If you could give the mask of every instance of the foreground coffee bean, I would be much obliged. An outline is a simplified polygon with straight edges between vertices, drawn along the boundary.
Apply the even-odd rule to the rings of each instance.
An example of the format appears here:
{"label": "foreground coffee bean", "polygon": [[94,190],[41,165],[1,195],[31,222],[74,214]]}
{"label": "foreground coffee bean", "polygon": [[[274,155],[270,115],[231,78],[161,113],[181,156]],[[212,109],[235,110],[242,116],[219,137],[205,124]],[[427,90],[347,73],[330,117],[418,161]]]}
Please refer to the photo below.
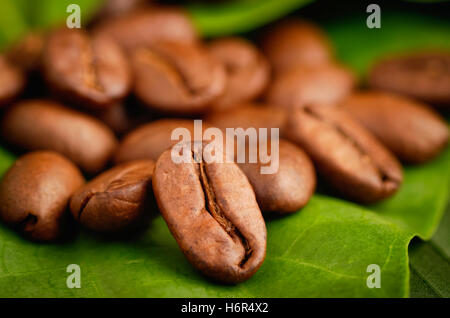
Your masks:
{"label": "foreground coffee bean", "polygon": [[340,105],[365,126],[370,131],[400,159],[405,162],[410,163],[423,163],[435,157],[446,146],[449,136],[449,132],[447,124],[441,116],[426,105],[402,96],[379,92],[372,91],[355,93],[346,98]]}
{"label": "foreground coffee bean", "polygon": [[288,114],[286,110],[271,105],[254,103],[244,103],[238,105],[232,109],[225,111],[215,112],[207,116],[207,122],[212,126],[217,127],[224,131],[228,128],[241,128],[245,129],[250,128],[265,128],[269,129],[274,128],[279,128],[280,132],[286,123]]}
{"label": "foreground coffee bean", "polygon": [[62,234],[67,213],[69,200],[71,196],[84,182],[82,175],[76,166],[59,154],[47,151],[38,151],[21,156],[8,171],[2,179],[0,186],[0,216],[3,221],[10,225],[18,227],[24,234],[32,239],[42,241],[52,241],[56,239]]}
{"label": "foreground coffee bean", "polygon": [[295,110],[290,117],[286,130],[286,137],[301,146],[311,158],[324,179],[330,183],[336,190],[344,196],[357,202],[370,203],[389,197],[399,188],[403,178],[401,167],[396,158],[373,136],[344,111],[333,107],[314,106]]}
{"label": "foreground coffee bean", "polygon": [[156,161],[162,153],[181,140],[171,140],[172,132],[178,128],[184,128],[188,130],[193,141],[194,140],[201,140],[203,135],[202,132],[210,126],[203,122],[201,135],[195,137],[193,120],[169,118],[166,119],[162,119],[143,125],[126,135],[122,140],[118,148],[114,157],[114,162],[119,163],[141,159],[151,159]]}
{"label": "foreground coffee bean", "polygon": [[[278,170],[274,173],[266,174],[262,174],[261,167],[269,165],[271,163],[262,163],[259,157],[257,163],[251,163],[247,160],[243,163],[238,163],[238,165],[245,174],[254,189],[257,201],[262,211],[283,214],[296,212],[307,204],[314,192],[316,184],[316,176],[314,167],[310,159],[300,148],[285,140],[280,140],[278,145],[279,157],[279,165]],[[267,145],[259,145],[259,147],[266,147],[270,155],[271,144]],[[275,160],[272,156],[272,160]]]}
{"label": "foreground coffee bean", "polygon": [[231,38],[223,38],[212,42],[209,47],[210,53],[217,59],[224,64],[227,74],[227,85],[224,94],[215,101],[213,107],[214,110],[223,110],[234,106],[240,103],[252,100],[261,95],[269,80],[269,65],[265,58],[253,44],[243,39],[230,37]]}
{"label": "foreground coffee bean", "polygon": [[253,191],[246,177],[235,163],[217,163],[195,162],[193,158],[201,159],[204,155],[193,147],[190,163],[174,163],[171,157],[171,149],[167,150],[161,155],[156,164],[153,180],[153,187],[156,199],[162,215],[182,251],[193,266],[208,276],[221,282],[230,283],[238,283],[251,277],[261,265],[265,257],[266,249],[266,228]]}
{"label": "foreground coffee bean", "polygon": [[262,43],[262,48],[272,65],[275,72],[282,72],[287,71],[298,66],[316,65],[325,64],[331,61],[333,53],[330,42],[325,33],[313,24],[305,21],[297,20],[286,20],[277,24],[268,30],[264,35]]}
{"label": "foreground coffee bean", "polygon": [[135,93],[148,107],[164,113],[181,114],[195,114],[205,112],[210,104],[214,102],[225,90],[226,76],[223,66],[209,54],[207,50],[200,45],[189,44],[178,42],[159,42],[148,47],[139,49],[134,52],[132,58],[135,75]]}
{"label": "foreground coffee bean", "polygon": [[382,60],[374,66],[370,72],[369,79],[370,87],[385,90],[413,97],[437,106],[449,107],[450,103],[450,52],[425,52],[389,58]]}
{"label": "foreground coffee bean", "polygon": [[185,12],[180,9],[167,7],[168,8],[160,7],[141,10],[113,19],[109,19],[97,27],[94,32],[97,34],[105,35],[113,37],[123,48],[130,52],[139,47],[145,47],[159,41],[170,41],[188,43],[194,43],[198,41],[198,37],[191,20]]}
{"label": "foreground coffee bean", "polygon": [[100,171],[107,163],[117,146],[117,141],[110,129],[98,120],[82,113],[75,111],[53,102],[45,100],[29,100],[14,105],[5,115],[1,123],[2,136],[9,143],[27,150],[53,150],[64,155],[75,163],[87,173],[95,173]]}
{"label": "foreground coffee bean", "polygon": [[153,197],[151,182],[154,166],[154,162],[150,160],[143,160],[122,164],[104,172],[75,192],[70,201],[70,207],[73,217],[83,225],[92,230],[100,232],[113,232],[124,231],[132,228],[136,228],[145,218],[150,216],[151,212]]}
{"label": "foreground coffee bean", "polygon": [[332,104],[340,100],[351,92],[355,84],[355,78],[351,71],[341,66],[333,64],[322,64],[317,66],[300,66],[276,76],[273,82],[269,87],[266,93],[266,100],[268,103],[282,106],[290,108],[293,107],[301,107],[318,103]]}
{"label": "foreground coffee bean", "polygon": [[0,55],[0,106],[3,106],[9,103],[21,93],[23,89],[25,84],[25,80],[23,74],[15,67],[8,62],[4,57]]}
{"label": "foreground coffee bean", "polygon": [[81,107],[93,109],[104,108],[124,98],[128,93],[131,87],[131,77],[129,64],[123,52],[118,45],[106,36],[91,36],[79,29],[69,29],[63,28],[50,33],[44,48],[43,61],[44,75],[51,89],[62,99],[69,103],[76,103]]}

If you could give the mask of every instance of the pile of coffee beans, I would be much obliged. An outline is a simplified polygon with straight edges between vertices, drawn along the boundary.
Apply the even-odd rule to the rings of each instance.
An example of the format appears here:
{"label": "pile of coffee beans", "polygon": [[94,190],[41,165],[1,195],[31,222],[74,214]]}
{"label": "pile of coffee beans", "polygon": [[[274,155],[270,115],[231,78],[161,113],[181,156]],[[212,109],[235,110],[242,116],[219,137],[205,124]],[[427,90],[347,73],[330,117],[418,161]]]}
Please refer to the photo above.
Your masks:
{"label": "pile of coffee beans", "polygon": [[[53,241],[62,237],[73,220],[92,231],[117,234],[136,230],[159,211],[187,259],[201,272],[219,282],[238,283],[251,277],[265,260],[267,234],[263,216],[295,213],[306,205],[316,189],[316,169],[324,183],[344,198],[365,204],[391,197],[403,183],[402,163],[417,164],[433,160],[447,145],[449,132],[447,124],[431,106],[450,108],[450,55],[445,51],[390,57],[373,66],[369,76],[369,88],[360,89],[356,76],[335,59],[332,45],[324,32],[312,23],[298,20],[284,20],[266,28],[255,43],[243,38],[229,37],[205,41],[199,37],[188,15],[177,7],[146,7],[142,1],[133,1],[139,9],[128,6],[105,7],[87,29],[70,29],[64,26],[27,35],[0,56],[1,143],[21,156],[6,173],[0,182],[0,219],[35,241]],[[279,129],[280,141],[259,139],[256,145],[249,142],[244,150],[247,155],[253,147],[278,151],[278,169],[269,175],[260,172],[268,164],[260,158],[253,163],[237,161],[238,150],[230,162],[225,151],[215,153],[224,162],[208,162],[202,150],[213,141],[195,137],[194,119],[202,119],[202,133],[212,127],[226,135],[229,128]],[[172,156],[178,141],[170,138],[177,128],[186,128],[194,139],[182,152],[193,160],[175,163]]]}

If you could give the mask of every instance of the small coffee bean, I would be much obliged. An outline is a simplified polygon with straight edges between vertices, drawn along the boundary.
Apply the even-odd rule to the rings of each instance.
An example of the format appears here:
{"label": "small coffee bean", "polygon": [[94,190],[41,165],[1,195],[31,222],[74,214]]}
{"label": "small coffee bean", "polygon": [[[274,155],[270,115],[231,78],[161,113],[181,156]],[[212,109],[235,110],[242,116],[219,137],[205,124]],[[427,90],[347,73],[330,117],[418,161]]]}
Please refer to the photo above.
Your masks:
{"label": "small coffee bean", "polygon": [[164,113],[181,114],[195,114],[205,112],[210,104],[214,102],[225,90],[226,78],[224,67],[210,55],[206,49],[199,45],[189,44],[178,42],[159,42],[148,47],[136,50],[132,57],[135,74],[135,93],[148,107]]}
{"label": "small coffee bean", "polygon": [[124,49],[130,52],[139,47],[145,47],[159,41],[171,41],[189,43],[194,43],[198,41],[198,36],[193,25],[191,20],[185,12],[179,9],[159,7],[161,8],[153,8],[142,10],[138,10],[129,14],[115,18],[107,20],[96,28],[94,33],[113,37]]}
{"label": "small coffee bean", "polygon": [[29,100],[14,105],[5,115],[1,123],[2,137],[11,144],[27,150],[51,150],[61,153],[71,160],[88,173],[97,173],[104,167],[115,150],[118,142],[111,130],[97,119],[50,101],[42,100]]}
{"label": "small coffee bean", "polygon": [[275,72],[282,72],[287,71],[298,66],[326,64],[332,60],[333,51],[329,40],[323,31],[313,24],[305,21],[297,20],[285,20],[275,25],[264,34],[262,44],[262,48],[272,65]]}
{"label": "small coffee bean", "polygon": [[195,146],[189,156],[193,159],[188,163],[175,163],[171,156],[172,149],[167,150],[161,155],[156,164],[153,180],[153,187],[156,199],[161,213],[182,251],[193,266],[208,276],[221,282],[230,283],[236,283],[246,280],[256,272],[264,260],[266,251],[266,228],[252,188],[246,177],[236,164],[232,162],[226,163],[196,161],[204,156]]}
{"label": "small coffee bean", "polygon": [[45,41],[45,37],[44,33],[38,32],[31,32],[14,44],[7,50],[6,55],[7,58],[10,62],[12,64],[26,72],[38,71],[41,66],[43,49]]}
{"label": "small coffee bean", "polygon": [[64,224],[67,216],[69,199],[76,190],[83,185],[84,180],[78,168],[68,160],[57,153],[46,151],[37,151],[25,155],[19,158],[7,172],[0,183],[0,216],[3,221],[10,225],[17,227],[27,236],[34,240],[43,241],[52,241],[58,238],[64,231]]}
{"label": "small coffee bean", "polygon": [[150,216],[153,196],[151,185],[151,180],[154,168],[154,162],[150,160],[143,160],[122,164],[104,172],[75,192],[70,201],[70,207],[73,217],[83,225],[92,230],[100,232],[118,232],[137,227],[146,217]]}
{"label": "small coffee bean", "polygon": [[[307,204],[314,192],[316,184],[316,176],[314,167],[308,156],[297,146],[285,140],[279,140],[278,150],[279,156],[278,170],[274,173],[266,174],[262,174],[261,169],[264,166],[268,166],[272,163],[262,163],[258,155],[257,163],[250,163],[248,159],[243,163],[238,163],[238,165],[245,174],[254,189],[257,201],[262,211],[283,214],[296,212]],[[254,145],[255,149],[266,147],[269,156],[273,154],[270,143],[264,144]],[[275,160],[272,155],[271,161]],[[246,156],[248,156],[248,147]]]}
{"label": "small coffee bean", "polygon": [[446,146],[449,136],[448,126],[442,117],[437,113],[426,105],[408,98],[388,93],[376,92],[372,91],[355,93],[346,98],[340,105],[359,121],[401,160],[407,163],[423,163],[435,157]]}
{"label": "small coffee bean", "polygon": [[250,101],[261,95],[269,80],[269,66],[266,59],[253,44],[243,39],[231,37],[213,41],[209,46],[210,53],[219,61],[224,64],[227,75],[227,84],[224,94],[215,101],[213,105],[213,110],[223,110],[235,106],[239,103]]}
{"label": "small coffee bean", "polygon": [[341,66],[333,64],[323,64],[315,66],[300,66],[290,71],[284,72],[275,77],[274,81],[269,87],[266,93],[266,100],[268,103],[290,108],[293,107],[302,107],[306,105],[323,104],[321,103],[331,104],[337,102],[350,93],[355,84],[355,78],[351,71]]}
{"label": "small coffee bean", "polygon": [[104,108],[124,98],[131,88],[131,77],[129,64],[123,52],[118,45],[106,36],[91,36],[79,29],[68,29],[62,28],[51,33],[48,38],[44,47],[43,64],[44,75],[50,88],[62,99],[69,103],[75,103],[81,107],[92,109]]}
{"label": "small coffee bean", "polygon": [[[143,125],[126,135],[122,140],[116,152],[114,159],[115,164],[140,159],[151,159],[156,161],[163,152],[181,140],[171,140],[172,132],[178,128],[184,128],[188,130],[192,140],[202,140],[202,135],[195,139],[194,132],[194,120],[168,118],[166,119],[162,119]],[[203,122],[201,126],[203,131],[210,126]]]}
{"label": "small coffee bean", "polygon": [[450,53],[437,52],[431,53],[419,53],[389,58],[382,60],[374,66],[370,72],[369,79],[370,87],[385,90],[413,97],[437,106],[445,107],[449,107],[450,103]]}
{"label": "small coffee bean", "polygon": [[303,148],[311,158],[324,179],[330,183],[334,188],[344,196],[355,201],[363,203],[371,203],[386,198],[396,192],[402,182],[403,176],[401,167],[396,158],[370,133],[343,110],[335,107],[317,106],[293,110],[286,128],[286,137]]}
{"label": "small coffee bean", "polygon": [[257,129],[262,128],[272,129],[270,128],[279,128],[281,132],[287,120],[288,113],[284,109],[270,105],[254,103],[243,103],[232,109],[226,111],[210,113],[206,119],[211,126],[217,127],[224,131],[228,128],[244,128],[242,129],[253,128]]}
{"label": "small coffee bean", "polygon": [[0,106],[6,105],[13,101],[22,91],[25,85],[25,79],[23,75],[20,70],[9,63],[4,57],[0,55]]}

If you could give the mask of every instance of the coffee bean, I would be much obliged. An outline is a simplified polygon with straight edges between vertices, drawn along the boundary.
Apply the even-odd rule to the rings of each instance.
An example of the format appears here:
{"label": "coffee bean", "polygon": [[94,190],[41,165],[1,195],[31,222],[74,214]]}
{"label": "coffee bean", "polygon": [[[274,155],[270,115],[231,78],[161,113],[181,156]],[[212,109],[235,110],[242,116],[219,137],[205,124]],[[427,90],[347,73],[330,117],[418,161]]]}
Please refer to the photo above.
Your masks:
{"label": "coffee bean", "polygon": [[141,47],[145,47],[159,41],[163,40],[188,43],[194,43],[198,41],[198,37],[191,20],[185,12],[179,9],[160,7],[141,10],[113,19],[109,19],[97,27],[94,32],[97,34],[105,35],[113,37],[122,47],[128,51]]}
{"label": "coffee bean", "polygon": [[293,110],[286,128],[286,137],[303,148],[313,161],[324,179],[328,182],[343,195],[348,198],[363,203],[371,203],[391,196],[399,187],[402,181],[402,169],[396,158],[370,133],[343,110],[337,108],[316,106]]}
{"label": "coffee bean", "polygon": [[[249,159],[242,163],[238,162],[239,168],[245,173],[255,192],[256,198],[260,208],[262,211],[283,214],[296,212],[307,204],[314,192],[316,183],[316,178],[314,166],[308,156],[297,146],[285,140],[279,140],[278,149],[273,149],[279,152],[279,157],[278,170],[274,173],[263,174],[261,168],[270,165],[270,163],[263,163],[258,155],[257,163],[250,163]],[[271,161],[275,160],[271,148],[271,143],[265,144],[253,145],[259,152],[262,147],[266,147],[269,156],[272,155]],[[249,148],[247,146],[247,157]]]}
{"label": "coffee bean", "polygon": [[108,21],[113,18],[125,15],[136,10],[142,10],[146,4],[147,0],[107,0],[100,9],[96,17],[96,19]]}
{"label": "coffee bean", "polygon": [[341,103],[342,107],[358,120],[398,157],[403,161],[409,163],[423,163],[435,157],[446,146],[449,136],[448,126],[442,117],[437,113],[426,105],[408,98],[388,93],[370,91],[368,92],[361,92],[352,94]]}
{"label": "coffee bean", "polygon": [[210,104],[214,102],[225,90],[226,78],[225,71],[222,65],[211,56],[206,49],[199,45],[188,44],[179,42],[159,42],[146,48],[141,48],[135,51],[132,58],[135,75],[135,93],[148,107],[164,113],[181,114],[193,114],[205,112]]}
{"label": "coffee bean", "polygon": [[26,72],[38,71],[41,66],[44,43],[45,43],[45,34],[41,32],[31,32],[15,43],[7,50],[6,55],[7,58],[10,62],[12,64]]}
{"label": "coffee bean", "polygon": [[3,106],[9,103],[21,93],[24,87],[25,83],[25,79],[23,75],[19,70],[19,69],[10,64],[4,57],[0,55],[0,106]]}
{"label": "coffee bean", "polygon": [[212,126],[220,128],[224,131],[228,128],[241,128],[245,129],[250,128],[268,128],[266,129],[277,128],[282,129],[286,123],[288,114],[286,110],[272,105],[253,103],[243,103],[232,109],[221,112],[215,112],[207,116],[206,121]]}
{"label": "coffee bean", "polygon": [[209,277],[222,282],[231,283],[237,283],[245,280],[252,276],[261,265],[265,257],[266,247],[266,231],[265,224],[257,204],[254,193],[246,177],[235,163],[195,162],[193,158],[202,158],[203,154],[193,147],[193,151],[189,154],[192,159],[190,163],[174,163],[171,157],[171,149],[167,150],[161,155],[156,164],[153,180],[153,188],[160,211],[170,230],[185,255],[192,265]]}
{"label": "coffee bean", "polygon": [[5,115],[1,124],[3,138],[12,144],[27,150],[53,150],[62,154],[69,158],[86,172],[91,173],[99,172],[106,164],[116,148],[117,142],[109,128],[96,119],[53,102],[44,100],[29,100],[14,105]]}
{"label": "coffee bean", "polygon": [[274,81],[269,87],[266,93],[266,100],[268,103],[290,108],[293,107],[301,107],[318,103],[327,103],[331,104],[337,102],[350,93],[355,84],[355,79],[353,74],[347,69],[341,66],[333,64],[323,64],[315,66],[300,66],[290,71],[284,72],[275,77]]}
{"label": "coffee bean", "polygon": [[287,71],[298,66],[302,66],[326,64],[332,60],[333,51],[329,40],[322,30],[315,25],[306,21],[296,20],[286,20],[277,24],[268,30],[263,36],[262,47],[264,52],[273,66],[274,71],[279,72]]}
{"label": "coffee bean", "polygon": [[90,36],[85,32],[79,29],[68,29],[62,28],[51,33],[44,48],[43,63],[44,75],[50,87],[60,98],[69,103],[75,103],[83,108],[94,109],[105,108],[113,103],[123,99],[128,93],[131,87],[131,77],[129,64],[124,54],[118,45],[106,36]]}
{"label": "coffee bean", "polygon": [[[151,159],[156,161],[163,152],[181,140],[171,140],[172,132],[178,128],[184,128],[188,130],[193,141],[194,140],[201,140],[203,134],[196,139],[194,135],[194,120],[168,118],[155,121],[144,125],[127,134],[122,140],[118,148],[114,158],[115,163],[120,163],[140,159]],[[203,131],[209,127],[209,124],[202,122],[202,129]]]}
{"label": "coffee bean", "polygon": [[450,104],[450,52],[431,52],[429,53],[420,53],[388,58],[382,60],[374,66],[370,72],[369,79],[370,87],[385,90],[413,97],[437,106],[448,107]]}
{"label": "coffee bean", "polygon": [[151,209],[153,196],[151,185],[151,180],[154,168],[154,162],[150,160],[143,160],[122,164],[104,172],[75,192],[70,201],[70,206],[73,217],[83,225],[92,230],[100,232],[115,232],[127,230],[131,228],[135,228],[147,217],[151,214]]}
{"label": "coffee bean", "polygon": [[237,105],[240,103],[250,101],[261,95],[269,80],[269,66],[267,60],[258,50],[255,46],[246,40],[234,37],[224,38],[212,42],[209,47],[210,53],[218,60],[224,64],[227,75],[227,84],[224,94],[215,101],[213,107],[214,110],[223,110]]}
{"label": "coffee bean", "polygon": [[19,228],[24,234],[32,239],[42,241],[52,241],[58,238],[63,233],[69,200],[71,196],[84,182],[82,175],[76,166],[59,154],[47,151],[38,151],[21,156],[7,172],[0,183],[0,217],[6,223]]}

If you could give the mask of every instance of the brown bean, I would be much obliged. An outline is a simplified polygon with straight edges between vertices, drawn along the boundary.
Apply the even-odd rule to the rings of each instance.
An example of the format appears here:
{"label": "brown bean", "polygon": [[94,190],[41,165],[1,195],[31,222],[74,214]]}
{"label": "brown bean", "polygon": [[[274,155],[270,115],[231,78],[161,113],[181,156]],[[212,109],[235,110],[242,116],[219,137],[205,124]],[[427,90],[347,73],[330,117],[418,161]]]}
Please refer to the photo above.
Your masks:
{"label": "brown bean", "polygon": [[[178,128],[186,128],[189,132],[192,140],[201,140],[202,136],[194,137],[194,121],[185,119],[173,119],[161,119],[144,125],[127,134],[122,140],[116,152],[114,159],[115,163],[120,163],[140,159],[151,159],[156,161],[163,152],[179,141],[180,140],[171,140],[171,136],[173,131]],[[202,131],[209,127],[207,123],[202,123]]]}
{"label": "brown bean", "polygon": [[[259,157],[256,163],[250,163],[248,159],[243,163],[238,163],[238,165],[248,178],[255,192],[257,201],[261,210],[265,212],[270,212],[283,214],[296,212],[307,204],[314,192],[316,184],[316,176],[314,167],[310,159],[300,148],[285,140],[279,140],[278,150],[279,156],[278,170],[274,173],[262,174],[261,169],[263,166],[267,166],[271,163],[262,163]],[[272,155],[271,148],[271,143],[259,145],[258,147],[267,147],[268,155]],[[272,156],[271,160],[276,160]]]}
{"label": "brown bean", "polygon": [[148,9],[141,10],[113,19],[109,19],[97,27],[94,32],[98,34],[110,36],[114,38],[120,45],[128,51],[131,51],[139,47],[145,47],[159,41],[163,40],[188,43],[193,43],[198,41],[198,37],[191,20],[183,10],[169,7],[157,7]]}
{"label": "brown bean", "polygon": [[63,233],[65,220],[67,216],[69,200],[71,196],[84,182],[82,175],[76,166],[59,154],[47,151],[37,151],[25,155],[19,158],[4,176],[0,184],[0,217],[8,224],[19,227],[25,235],[35,240],[44,241],[52,241],[58,238]]}
{"label": "brown bean", "polygon": [[402,169],[396,158],[370,133],[343,110],[336,108],[315,106],[302,109],[296,109],[289,118],[288,126],[286,128],[286,137],[303,148],[313,161],[321,174],[336,190],[349,199],[364,203],[371,203],[385,198],[392,195],[399,187],[403,178]]}
{"label": "brown bean", "polygon": [[195,114],[205,112],[210,105],[224,92],[226,83],[226,75],[223,66],[210,55],[206,49],[199,45],[189,44],[178,42],[159,42],[148,47],[138,49],[133,53],[132,62],[135,73],[135,93],[148,107],[164,113],[185,114]]}
{"label": "brown bean", "polygon": [[263,36],[262,47],[264,52],[273,66],[274,71],[278,72],[287,71],[298,66],[326,64],[332,60],[333,51],[329,40],[323,31],[313,24],[309,22],[298,20],[285,20],[270,28]]}
{"label": "brown bean", "polygon": [[369,82],[371,87],[377,89],[385,90],[419,99],[437,106],[445,107],[449,107],[450,103],[450,52],[424,52],[394,57],[386,58],[376,63],[370,72],[369,77]]}
{"label": "brown bean", "polygon": [[437,113],[426,105],[408,98],[387,93],[371,91],[369,92],[360,92],[352,94],[341,103],[342,107],[359,121],[370,131],[400,159],[405,162],[410,163],[422,163],[432,159],[440,153],[445,147],[448,141],[449,135],[448,126],[442,117]]}
{"label": "brown bean", "polygon": [[150,160],[142,160],[122,164],[104,172],[75,192],[70,201],[70,207],[73,217],[83,225],[92,230],[100,232],[115,232],[124,231],[132,228],[136,228],[146,217],[150,216],[153,198],[151,184],[151,180],[154,168],[154,162]]}
{"label": "brown bean", "polygon": [[293,107],[302,107],[306,105],[320,104],[324,103],[331,104],[337,102],[350,93],[355,84],[355,78],[351,71],[341,66],[333,64],[323,64],[315,66],[300,66],[290,71],[279,74],[268,88],[266,95],[266,100],[268,103],[290,108]]}
{"label": "brown bean", "polygon": [[167,150],[161,155],[156,164],[153,181],[153,187],[156,199],[162,215],[180,248],[192,265],[209,277],[222,282],[231,283],[237,283],[245,280],[252,276],[261,265],[265,257],[266,247],[266,231],[265,224],[257,204],[254,193],[246,177],[235,163],[199,162],[194,162],[193,158],[202,158],[203,154],[194,147],[191,153],[191,163],[175,163],[171,157],[171,149]]}
{"label": "brown bean", "polygon": [[62,28],[51,33],[48,38],[44,47],[43,64],[44,75],[49,86],[60,98],[69,103],[75,103],[82,107],[92,109],[104,108],[124,98],[131,89],[131,78],[130,67],[123,52],[117,44],[106,36],[91,36],[79,29],[70,29]]}
{"label": "brown bean", "polygon": [[53,150],[62,154],[73,161],[86,172],[91,173],[99,172],[104,167],[115,150],[117,145],[117,141],[110,129],[98,120],[82,113],[75,111],[53,102],[45,100],[29,100],[14,105],[5,115],[1,124],[2,134],[5,140],[26,150]]}
{"label": "brown bean", "polygon": [[269,66],[266,59],[253,44],[243,39],[235,37],[230,37],[213,41],[209,47],[210,53],[219,61],[224,64],[227,75],[227,84],[224,94],[215,101],[213,105],[213,110],[223,110],[235,106],[239,103],[250,101],[261,95],[269,80]]}
{"label": "brown bean", "polygon": [[22,91],[25,85],[25,79],[22,73],[15,67],[8,62],[4,57],[0,55],[0,106],[4,106],[13,101]]}

